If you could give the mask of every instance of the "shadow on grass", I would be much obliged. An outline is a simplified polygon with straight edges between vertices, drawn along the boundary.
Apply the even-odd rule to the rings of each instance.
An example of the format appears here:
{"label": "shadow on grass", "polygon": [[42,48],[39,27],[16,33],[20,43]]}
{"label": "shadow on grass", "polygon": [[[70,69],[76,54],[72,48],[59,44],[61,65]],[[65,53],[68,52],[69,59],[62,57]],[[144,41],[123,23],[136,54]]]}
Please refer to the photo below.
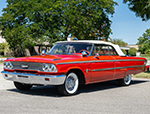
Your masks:
{"label": "shadow on grass", "polygon": [[[15,89],[11,89],[7,90],[10,91],[24,94],[31,95],[43,96],[56,97],[64,97],[60,95],[57,89],[57,87],[53,86],[34,86],[36,87],[31,87],[33,88],[27,91],[22,91]],[[119,88],[122,87],[120,88],[127,87],[131,87],[129,86],[120,86],[117,81],[107,81],[109,82],[104,82],[92,84],[87,85],[83,86],[81,86],[77,95],[79,94],[93,92],[106,90],[111,89]],[[141,80],[134,80],[131,82],[131,86],[134,85],[144,83],[149,81]]]}

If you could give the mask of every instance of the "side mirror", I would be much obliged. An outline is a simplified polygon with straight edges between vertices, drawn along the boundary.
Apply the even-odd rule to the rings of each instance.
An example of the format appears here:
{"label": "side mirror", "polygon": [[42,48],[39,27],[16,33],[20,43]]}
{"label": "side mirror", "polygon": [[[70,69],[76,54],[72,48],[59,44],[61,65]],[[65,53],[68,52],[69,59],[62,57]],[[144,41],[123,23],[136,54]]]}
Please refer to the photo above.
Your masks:
{"label": "side mirror", "polygon": [[98,58],[99,54],[97,52],[94,57],[94,58]]}
{"label": "side mirror", "polygon": [[45,55],[46,51],[44,50],[43,49],[40,55]]}
{"label": "side mirror", "polygon": [[84,50],[81,54],[83,54],[80,56],[85,57],[87,56],[87,54]]}

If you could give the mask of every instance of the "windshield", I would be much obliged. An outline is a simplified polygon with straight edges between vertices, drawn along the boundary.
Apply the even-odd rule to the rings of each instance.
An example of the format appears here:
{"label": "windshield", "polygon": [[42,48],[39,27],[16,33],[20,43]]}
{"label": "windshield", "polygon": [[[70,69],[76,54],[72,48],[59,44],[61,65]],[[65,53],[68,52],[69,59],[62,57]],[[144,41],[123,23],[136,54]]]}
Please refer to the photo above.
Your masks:
{"label": "windshield", "polygon": [[52,48],[47,54],[69,54],[78,53],[82,53],[83,51],[87,53],[87,55],[89,55],[91,51],[92,45],[93,44],[85,43],[71,42],[65,43],[67,42],[63,43],[56,43]]}

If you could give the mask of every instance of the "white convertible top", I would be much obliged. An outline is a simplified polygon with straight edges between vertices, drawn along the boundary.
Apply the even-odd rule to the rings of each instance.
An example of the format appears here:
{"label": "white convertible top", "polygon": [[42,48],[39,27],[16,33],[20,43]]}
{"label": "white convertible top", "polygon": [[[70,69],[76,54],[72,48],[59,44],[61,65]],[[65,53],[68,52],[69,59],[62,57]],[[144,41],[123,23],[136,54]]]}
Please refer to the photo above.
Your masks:
{"label": "white convertible top", "polygon": [[102,44],[109,45],[115,48],[116,52],[120,55],[118,56],[125,56],[125,55],[121,50],[119,46],[109,42],[96,40],[77,40],[73,41],[59,41],[55,43],[71,42],[80,42],[87,43],[98,44]]}

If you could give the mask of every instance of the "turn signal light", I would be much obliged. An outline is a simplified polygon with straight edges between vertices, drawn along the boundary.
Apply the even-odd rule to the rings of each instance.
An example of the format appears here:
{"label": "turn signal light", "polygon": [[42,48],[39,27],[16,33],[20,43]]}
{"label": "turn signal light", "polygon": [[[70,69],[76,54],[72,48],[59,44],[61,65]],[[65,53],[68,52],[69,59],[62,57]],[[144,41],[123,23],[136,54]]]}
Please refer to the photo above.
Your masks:
{"label": "turn signal light", "polygon": [[45,81],[50,81],[50,79],[49,78],[45,78]]}
{"label": "turn signal light", "polygon": [[5,77],[8,77],[7,73],[6,75],[5,73]]}

